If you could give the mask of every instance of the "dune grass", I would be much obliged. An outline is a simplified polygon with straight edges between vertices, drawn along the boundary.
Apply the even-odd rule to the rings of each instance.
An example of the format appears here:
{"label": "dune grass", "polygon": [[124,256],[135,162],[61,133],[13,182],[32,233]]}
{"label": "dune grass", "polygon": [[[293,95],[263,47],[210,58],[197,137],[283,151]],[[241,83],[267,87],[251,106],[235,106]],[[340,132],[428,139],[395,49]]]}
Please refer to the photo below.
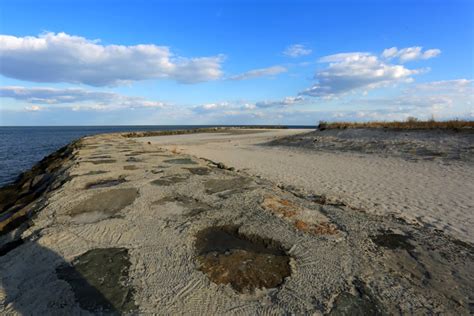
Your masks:
{"label": "dune grass", "polygon": [[381,128],[404,129],[450,129],[454,130],[465,129],[474,129],[474,121],[460,120],[439,121],[431,120],[424,121],[414,118],[410,118],[405,121],[390,121],[392,122],[384,121],[358,122],[327,122],[321,121],[318,126],[318,130],[331,129],[365,128]]}

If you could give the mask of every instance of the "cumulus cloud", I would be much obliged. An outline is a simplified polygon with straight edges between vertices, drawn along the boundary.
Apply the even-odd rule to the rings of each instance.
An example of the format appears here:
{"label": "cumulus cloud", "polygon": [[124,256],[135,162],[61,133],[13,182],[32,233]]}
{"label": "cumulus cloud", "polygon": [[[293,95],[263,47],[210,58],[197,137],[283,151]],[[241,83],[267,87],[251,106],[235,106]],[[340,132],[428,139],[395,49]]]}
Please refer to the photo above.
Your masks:
{"label": "cumulus cloud", "polygon": [[305,99],[301,96],[297,96],[295,97],[285,97],[284,99],[275,101],[266,101],[256,102],[255,105],[258,108],[262,108],[281,107],[285,107],[295,105],[300,103]]}
{"label": "cumulus cloud", "polygon": [[376,56],[369,53],[359,52],[344,53],[326,56],[318,60],[322,63],[329,63],[328,67],[317,72],[315,76],[317,83],[299,94],[317,97],[333,97],[353,91],[358,90],[362,90],[366,91],[372,89],[382,86],[387,86],[403,82],[409,82],[413,81],[412,76],[424,71],[419,69],[409,69],[401,65],[391,64],[381,60]]}
{"label": "cumulus cloud", "polygon": [[273,76],[277,75],[281,73],[287,72],[287,68],[286,68],[282,66],[272,66],[272,67],[257,69],[251,70],[244,73],[233,76],[228,79],[235,80],[243,80],[266,76]]}
{"label": "cumulus cloud", "polygon": [[249,102],[240,101],[236,102],[229,102],[227,101],[215,103],[209,103],[193,107],[193,111],[198,114],[204,114],[219,113],[223,114],[240,113],[247,113],[256,110],[272,109],[281,108],[286,108],[292,106],[301,104],[305,99],[301,96],[290,97],[286,97],[280,100]]}
{"label": "cumulus cloud", "polygon": [[427,119],[433,116],[437,119],[446,119],[458,117],[466,117],[466,109],[470,109],[474,103],[474,89],[473,80],[461,79],[453,80],[439,81],[416,84],[402,92],[401,94],[391,97],[379,98],[360,98],[347,100],[346,105],[356,104],[361,108],[366,108],[361,111],[354,111],[354,113],[345,113],[345,115],[352,115],[353,119],[363,118],[366,119],[401,119],[411,116]]}
{"label": "cumulus cloud", "polygon": [[398,58],[399,62],[403,63],[416,60],[433,58],[437,56],[442,52],[438,49],[430,49],[423,51],[422,47],[417,46],[415,47],[411,47],[400,49],[396,47],[389,48],[384,50],[381,56],[389,60],[394,58]]}
{"label": "cumulus cloud", "polygon": [[[50,105],[67,104],[73,104],[76,109],[85,107],[98,110],[124,108],[163,108],[167,104],[157,101],[151,101],[141,97],[127,96],[111,92],[91,91],[79,88],[68,88],[60,89],[45,87],[35,87],[31,88],[15,86],[0,87],[0,97],[5,98],[11,98],[33,104]],[[40,108],[36,105],[34,105],[27,108],[34,110]]]}
{"label": "cumulus cloud", "polygon": [[33,106],[28,106],[24,108],[25,110],[30,112],[41,111],[42,109],[41,107],[36,105],[31,105]]}
{"label": "cumulus cloud", "polygon": [[197,106],[193,108],[193,111],[198,114],[213,113],[211,112],[221,111],[225,109],[229,109],[230,107],[230,103],[226,102],[222,102],[218,103],[209,103]]}
{"label": "cumulus cloud", "polygon": [[295,45],[288,46],[284,51],[283,54],[289,57],[295,58],[308,55],[312,53],[312,50],[308,48],[307,48],[303,45],[299,44],[295,44]]}
{"label": "cumulus cloud", "polygon": [[17,79],[36,82],[56,82],[79,83],[95,86],[111,86],[139,80],[154,79],[168,79],[177,81],[181,83],[195,83],[218,79],[222,76],[221,65],[224,59],[222,55],[208,57],[186,58],[173,55],[168,47],[150,44],[129,46],[121,45],[103,45],[97,40],[90,40],[83,37],[69,35],[65,33],[49,33],[36,36],[19,37],[6,35],[0,35],[0,57],[2,61],[0,73],[5,76]]}
{"label": "cumulus cloud", "polygon": [[465,93],[474,98],[474,80],[462,79],[456,79],[454,80],[449,80],[437,81],[425,83],[417,84],[414,91],[434,91],[438,92]]}
{"label": "cumulus cloud", "polygon": [[204,123],[208,124],[211,122],[221,124],[236,124],[236,122],[240,122],[240,124],[252,124],[253,120],[257,118],[262,118],[265,114],[256,108],[254,103],[236,102],[228,102],[224,102],[203,104],[192,108],[193,113],[197,115],[197,117],[205,120]]}

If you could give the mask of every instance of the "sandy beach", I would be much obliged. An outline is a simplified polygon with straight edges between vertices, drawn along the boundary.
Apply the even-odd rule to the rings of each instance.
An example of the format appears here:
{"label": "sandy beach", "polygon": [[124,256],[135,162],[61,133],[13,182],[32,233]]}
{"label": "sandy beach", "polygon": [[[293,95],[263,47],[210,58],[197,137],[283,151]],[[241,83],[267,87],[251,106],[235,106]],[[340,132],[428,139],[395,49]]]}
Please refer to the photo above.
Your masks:
{"label": "sandy beach", "polygon": [[181,314],[192,315],[279,314],[350,315],[407,314],[449,314],[466,315],[472,312],[474,252],[472,245],[472,164],[462,158],[457,161],[439,159],[410,161],[401,157],[325,151],[320,153],[296,144],[308,137],[305,130],[243,130],[239,129],[200,134],[131,138],[115,133],[83,138],[45,159],[15,184],[15,194],[3,190],[0,244],[0,314]]}
{"label": "sandy beach", "polygon": [[[239,135],[219,134],[198,134],[158,137],[146,137],[139,140],[159,145],[164,148],[223,163],[254,176],[259,176],[287,187],[301,189],[319,195],[325,195],[330,201],[341,202],[351,207],[375,214],[384,215],[393,214],[409,221],[438,229],[466,241],[474,242],[474,166],[473,162],[426,160],[411,161],[403,158],[357,152],[331,151],[311,151],[292,146],[261,146],[277,137],[302,134],[308,130],[278,130]],[[317,137],[327,133],[321,132],[312,137]]]}

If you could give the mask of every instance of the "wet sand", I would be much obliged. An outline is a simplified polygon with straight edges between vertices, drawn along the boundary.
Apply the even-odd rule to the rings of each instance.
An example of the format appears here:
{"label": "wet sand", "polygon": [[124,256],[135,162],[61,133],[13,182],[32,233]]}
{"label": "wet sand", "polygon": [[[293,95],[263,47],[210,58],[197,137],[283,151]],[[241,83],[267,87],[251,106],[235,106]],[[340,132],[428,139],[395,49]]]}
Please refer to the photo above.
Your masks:
{"label": "wet sand", "polygon": [[[181,146],[168,150],[145,139],[127,138],[114,134],[83,138],[60,155],[52,156],[15,188],[21,194],[2,204],[2,220],[0,228],[0,314],[213,314],[334,314],[469,314],[472,310],[474,251],[472,245],[426,226],[410,224],[393,216],[374,214],[297,187],[285,186],[263,176],[257,177],[248,172],[178,152]],[[253,135],[261,141],[302,131],[280,131],[274,130]],[[276,158],[283,159],[281,149],[270,148]],[[233,143],[226,139],[218,139],[219,144]],[[252,136],[243,133],[223,137]],[[248,156],[250,149],[240,151]]]}

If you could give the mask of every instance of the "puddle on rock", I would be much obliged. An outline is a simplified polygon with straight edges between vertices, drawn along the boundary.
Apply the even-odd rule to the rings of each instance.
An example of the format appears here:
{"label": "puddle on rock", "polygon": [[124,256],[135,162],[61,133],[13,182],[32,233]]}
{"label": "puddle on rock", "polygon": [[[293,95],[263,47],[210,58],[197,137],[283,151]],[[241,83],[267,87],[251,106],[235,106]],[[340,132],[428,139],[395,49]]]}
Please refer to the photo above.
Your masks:
{"label": "puddle on rock", "polygon": [[127,181],[123,178],[119,178],[117,179],[109,179],[101,180],[94,182],[86,184],[85,189],[92,189],[99,188],[110,187],[118,185]]}
{"label": "puddle on rock", "polygon": [[195,244],[199,269],[209,277],[215,284],[228,284],[236,291],[242,293],[252,293],[255,289],[271,288],[275,288],[282,284],[287,276],[291,275],[290,258],[278,242],[256,236],[246,236],[239,234],[237,227],[223,226],[209,228],[202,231],[197,234]]}
{"label": "puddle on rock", "polygon": [[197,167],[195,168],[184,168],[187,170],[191,173],[195,175],[207,175],[212,171],[208,168],[202,167]]}
{"label": "puddle on rock", "polygon": [[213,194],[219,192],[230,190],[235,190],[243,188],[247,186],[251,183],[251,178],[237,177],[239,178],[227,179],[212,179],[205,182],[204,185],[208,194]]}
{"label": "puddle on rock", "polygon": [[126,188],[122,189],[115,189],[103,192],[97,193],[85,200],[81,202],[70,210],[67,214],[73,217],[72,221],[78,223],[90,223],[99,221],[110,217],[121,211],[125,207],[133,203],[138,196],[138,190],[134,188]]}
{"label": "puddle on rock", "polygon": [[172,175],[163,177],[156,180],[151,181],[151,184],[155,185],[164,186],[168,186],[178,183],[186,181],[189,178],[185,175],[182,175],[178,174],[176,175]]}
{"label": "puddle on rock", "polygon": [[76,258],[71,265],[64,265],[60,266],[56,269],[56,273],[59,279],[66,281],[71,287],[77,302],[81,308],[95,314],[128,314],[137,310],[133,297],[134,291],[128,279],[130,264],[128,251],[124,248],[106,248],[104,249],[96,249],[90,250]]}
{"label": "puddle on rock", "polygon": [[196,162],[191,159],[187,158],[178,158],[176,159],[172,159],[164,160],[163,162],[171,164],[197,164]]}
{"label": "puddle on rock", "polygon": [[385,248],[394,249],[403,249],[409,251],[414,249],[415,247],[407,241],[411,239],[409,236],[398,234],[388,231],[387,231],[375,236],[371,236],[372,241],[377,245]]}

